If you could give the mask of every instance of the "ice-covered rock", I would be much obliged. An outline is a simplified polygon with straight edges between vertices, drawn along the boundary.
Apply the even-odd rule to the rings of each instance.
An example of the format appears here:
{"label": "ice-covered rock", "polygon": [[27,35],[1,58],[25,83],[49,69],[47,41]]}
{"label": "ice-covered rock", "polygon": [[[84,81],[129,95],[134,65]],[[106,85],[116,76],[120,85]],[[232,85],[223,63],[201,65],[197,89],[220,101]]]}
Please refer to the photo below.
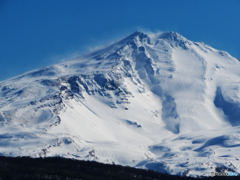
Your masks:
{"label": "ice-covered rock", "polygon": [[174,32],[167,32],[149,36],[140,32],[136,32],[124,39],[109,46],[66,62],[31,71],[0,83],[0,154],[7,156],[59,156],[80,159],[96,160],[102,162],[119,164],[152,169],[173,174],[196,176],[198,175],[209,176],[211,171],[221,168],[228,168],[235,171],[239,171],[239,152],[240,96],[239,92],[240,72],[240,62],[227,53],[213,48],[201,42],[193,42]]}

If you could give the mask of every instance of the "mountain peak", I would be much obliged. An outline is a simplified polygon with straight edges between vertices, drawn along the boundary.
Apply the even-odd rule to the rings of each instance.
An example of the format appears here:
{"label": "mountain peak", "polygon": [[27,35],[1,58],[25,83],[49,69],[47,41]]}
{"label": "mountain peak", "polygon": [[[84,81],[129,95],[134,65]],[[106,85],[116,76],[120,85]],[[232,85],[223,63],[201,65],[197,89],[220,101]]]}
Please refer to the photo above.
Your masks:
{"label": "mountain peak", "polygon": [[137,31],[132,34],[123,39],[123,41],[126,40],[132,40],[138,37],[140,40],[140,41],[145,38],[149,38],[150,37],[146,34],[142,32],[138,31]]}
{"label": "mountain peak", "polygon": [[[240,100],[239,89],[240,73],[239,75],[240,63],[236,59],[210,47],[201,43],[193,43],[177,33],[171,31],[162,33],[148,34],[137,31],[123,39],[113,44],[70,61],[35,70],[6,81],[0,83],[0,155],[43,157],[48,156],[60,156],[79,159],[100,161],[106,163],[114,163],[157,170],[175,174],[182,174],[188,172],[190,176],[207,174],[211,169],[218,168],[219,164],[226,164],[226,168],[233,168],[233,165],[227,164],[240,150],[239,126],[240,122]],[[237,160],[232,162],[239,168],[240,162]],[[198,171],[200,162],[203,170]],[[206,157],[210,163],[206,163]]]}
{"label": "mountain peak", "polygon": [[185,38],[181,35],[176,32],[170,31],[166,31],[168,32],[165,32],[159,35],[159,38],[164,39],[172,40],[173,41],[186,40],[186,38]]}

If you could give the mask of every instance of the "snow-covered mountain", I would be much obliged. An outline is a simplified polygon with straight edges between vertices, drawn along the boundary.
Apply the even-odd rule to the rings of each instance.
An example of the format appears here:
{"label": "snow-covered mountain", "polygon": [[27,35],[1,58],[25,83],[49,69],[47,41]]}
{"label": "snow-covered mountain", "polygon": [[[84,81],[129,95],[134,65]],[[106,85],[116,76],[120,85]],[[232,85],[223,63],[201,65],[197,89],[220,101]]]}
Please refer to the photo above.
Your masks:
{"label": "snow-covered mountain", "polygon": [[196,176],[198,175],[209,176],[212,171],[223,169],[240,172],[240,68],[240,62],[224,51],[217,50],[201,42],[193,42],[174,32],[167,32],[153,35],[149,35],[139,32],[135,33],[112,45],[91,53],[66,62],[31,71],[0,83],[0,155],[7,156],[59,156],[132,166],[139,168],[147,168],[172,174]]}

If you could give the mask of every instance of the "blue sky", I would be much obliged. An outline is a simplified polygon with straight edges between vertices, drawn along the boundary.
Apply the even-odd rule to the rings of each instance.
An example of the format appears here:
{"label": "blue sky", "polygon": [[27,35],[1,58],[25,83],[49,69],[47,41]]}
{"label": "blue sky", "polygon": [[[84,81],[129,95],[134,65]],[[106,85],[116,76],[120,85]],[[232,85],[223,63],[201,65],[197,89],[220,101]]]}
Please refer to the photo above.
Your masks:
{"label": "blue sky", "polygon": [[240,0],[149,0],[62,0],[0,0],[0,81],[18,75],[27,71],[60,62],[60,60],[67,59],[80,54],[85,53],[94,48],[106,45],[122,38],[138,30],[165,31],[175,31],[192,41],[202,41],[217,49],[226,51],[235,57],[240,57],[239,45],[240,41]]}

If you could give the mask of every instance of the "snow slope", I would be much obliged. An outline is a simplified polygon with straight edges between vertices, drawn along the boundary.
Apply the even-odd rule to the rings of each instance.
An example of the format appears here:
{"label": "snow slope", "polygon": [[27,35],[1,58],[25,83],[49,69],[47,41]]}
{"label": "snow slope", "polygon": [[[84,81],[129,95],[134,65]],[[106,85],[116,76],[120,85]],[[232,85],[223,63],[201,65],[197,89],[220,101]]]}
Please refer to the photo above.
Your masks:
{"label": "snow slope", "polygon": [[135,33],[112,45],[73,60],[28,72],[0,83],[0,155],[7,156],[30,156],[34,157],[53,156],[100,161],[106,163],[113,163],[141,168],[146,168],[173,174],[195,176],[209,176],[211,171],[226,170],[240,172],[239,162],[240,150],[240,90],[240,62],[224,51],[217,50],[201,42],[193,42],[174,32],[167,32],[150,36],[140,32]]}

